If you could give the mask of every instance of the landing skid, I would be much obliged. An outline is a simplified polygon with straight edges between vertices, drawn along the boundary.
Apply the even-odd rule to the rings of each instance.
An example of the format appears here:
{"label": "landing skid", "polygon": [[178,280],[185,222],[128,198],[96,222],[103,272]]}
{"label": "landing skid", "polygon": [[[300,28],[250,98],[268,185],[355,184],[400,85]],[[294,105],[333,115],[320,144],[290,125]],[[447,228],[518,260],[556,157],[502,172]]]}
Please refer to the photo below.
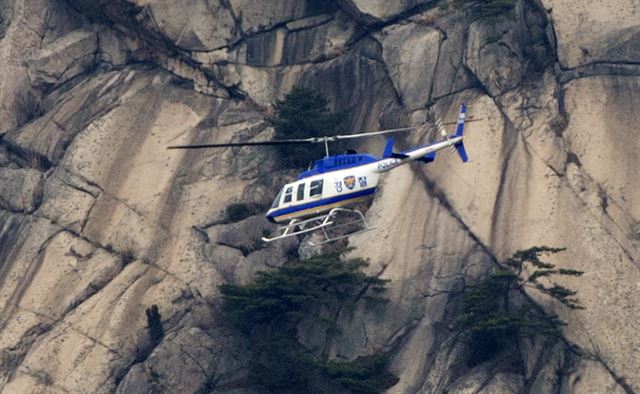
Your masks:
{"label": "landing skid", "polygon": [[[377,228],[374,226],[370,226],[367,222],[364,216],[360,211],[344,208],[334,208],[326,214],[319,216],[303,220],[293,219],[287,225],[278,227],[278,235],[271,238],[263,237],[262,240],[267,243],[286,238],[312,232],[320,229],[324,239],[319,242],[309,242],[313,246],[317,246],[343,239],[353,235],[359,234]],[[344,234],[336,235],[332,235],[333,231],[357,224],[361,225],[362,229]],[[345,214],[355,214],[357,218],[346,223],[335,223],[335,220],[340,213]]]}

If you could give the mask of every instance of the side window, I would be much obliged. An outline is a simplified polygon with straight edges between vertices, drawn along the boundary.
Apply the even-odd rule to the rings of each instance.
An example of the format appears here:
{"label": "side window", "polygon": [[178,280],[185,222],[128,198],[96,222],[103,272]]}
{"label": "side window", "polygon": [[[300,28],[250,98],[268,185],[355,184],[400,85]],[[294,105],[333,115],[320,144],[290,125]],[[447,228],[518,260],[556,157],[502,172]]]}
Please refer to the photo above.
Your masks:
{"label": "side window", "polygon": [[286,187],[283,203],[289,203],[292,201],[293,187],[288,187],[287,189]]}
{"label": "side window", "polygon": [[298,185],[297,191],[297,195],[296,200],[299,201],[303,200],[304,198],[304,193],[305,183],[302,183]]}
{"label": "side window", "polygon": [[310,187],[310,197],[311,197],[322,194],[323,186],[323,180],[316,180],[311,182]]}

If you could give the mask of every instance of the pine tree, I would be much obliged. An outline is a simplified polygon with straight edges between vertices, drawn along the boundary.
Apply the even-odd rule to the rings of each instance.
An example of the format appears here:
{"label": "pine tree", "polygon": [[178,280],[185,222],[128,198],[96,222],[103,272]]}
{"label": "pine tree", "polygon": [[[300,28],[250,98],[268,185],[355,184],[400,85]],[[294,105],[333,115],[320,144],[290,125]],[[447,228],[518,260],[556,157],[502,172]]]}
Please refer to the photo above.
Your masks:
{"label": "pine tree", "polygon": [[[303,87],[294,87],[281,101],[277,101],[274,107],[275,116],[267,120],[275,129],[275,139],[307,138],[318,137],[335,134],[338,126],[344,121],[344,114],[331,112],[328,106],[329,102],[323,95]],[[322,158],[325,153],[324,144],[309,144],[307,145],[284,145],[276,147],[284,165],[294,168],[304,168],[312,161]]]}
{"label": "pine tree", "polygon": [[[581,276],[582,272],[576,270],[557,268],[552,264],[542,261],[540,256],[560,252],[566,249],[552,248],[543,246],[518,251],[485,279],[475,286],[470,286],[464,293],[461,310],[454,322],[454,328],[458,337],[468,342],[469,352],[467,359],[469,365],[475,365],[493,357],[503,350],[515,345],[520,338],[540,336],[549,337],[559,337],[565,324],[558,316],[546,314],[540,307],[527,298],[522,297],[525,287],[533,288],[557,300],[571,309],[580,309],[579,299],[575,298],[576,292],[554,282],[550,285],[543,284],[540,279],[545,278],[552,280],[553,276]],[[530,270],[531,274],[523,275]]]}
{"label": "pine tree", "polygon": [[243,286],[233,285],[221,285],[224,302],[224,318],[247,336],[252,344],[253,357],[249,367],[251,381],[256,387],[279,393],[295,393],[304,392],[318,376],[322,376],[328,381],[352,392],[367,393],[381,392],[397,383],[398,379],[386,370],[388,360],[384,354],[376,354],[347,362],[336,362],[318,356],[298,342],[298,325],[305,320],[324,326],[328,332],[337,332],[336,319],[337,311],[362,297],[365,293],[372,292],[368,298],[381,300],[375,293],[383,291],[386,281],[360,271],[368,263],[361,259],[343,260],[338,253],[316,257],[272,270],[258,273],[256,279],[251,283]]}

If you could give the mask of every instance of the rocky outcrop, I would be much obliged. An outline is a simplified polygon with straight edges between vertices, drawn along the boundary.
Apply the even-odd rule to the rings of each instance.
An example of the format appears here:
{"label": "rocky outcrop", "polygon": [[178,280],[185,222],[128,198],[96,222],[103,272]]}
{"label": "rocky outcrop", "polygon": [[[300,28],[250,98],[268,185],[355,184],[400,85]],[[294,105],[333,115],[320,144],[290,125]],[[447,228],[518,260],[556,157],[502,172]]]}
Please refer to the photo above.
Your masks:
{"label": "rocky outcrop", "polygon": [[397,1],[371,0],[338,0],[342,7],[362,23],[369,24],[374,24],[386,22],[403,14],[421,6],[428,4],[430,0],[401,0]]}
{"label": "rocky outcrop", "polygon": [[292,0],[277,1],[273,0],[267,0],[267,2],[259,4],[249,0],[228,0],[231,6],[237,19],[238,19],[243,32],[247,34],[269,30],[276,26],[281,24],[332,11],[337,8],[331,2],[319,2],[311,0],[304,0],[300,1]]}
{"label": "rocky outcrop", "polygon": [[[34,1],[20,0],[9,2],[3,2],[2,8],[6,10],[2,15],[10,15],[4,36],[0,42],[0,67],[2,74],[0,81],[0,136],[13,127],[24,123],[40,114],[39,105],[39,96],[31,87],[24,61],[31,58],[41,47],[50,43],[82,25],[82,16],[64,6],[59,0],[40,0]],[[56,23],[49,23],[55,19]],[[11,9],[9,13],[7,6]]]}
{"label": "rocky outcrop", "polygon": [[[334,358],[350,360],[384,350],[391,357],[390,369],[401,379],[389,392],[640,392],[636,300],[640,255],[640,190],[634,176],[640,165],[636,129],[640,72],[636,45],[638,10],[632,2],[518,1],[514,15],[495,24],[476,19],[474,8],[445,6],[442,1],[288,1],[201,0],[178,6],[170,1],[15,0],[0,4],[0,330],[0,386],[3,392],[252,392],[246,376],[250,355],[248,344],[221,321],[219,284],[249,282],[256,273],[315,252],[305,239],[263,245],[258,239],[273,228],[260,214],[231,223],[224,210],[232,202],[264,207],[293,172],[277,168],[274,152],[238,148],[215,151],[165,151],[168,145],[268,139],[274,131],[264,122],[272,103],[297,84],[326,94],[334,108],[347,113],[344,129],[368,130],[418,124],[436,117],[450,121],[463,101],[478,121],[468,124],[466,142],[471,160],[466,165],[444,152],[434,163],[401,168],[386,176],[367,217],[378,229],[350,238],[351,255],[370,259],[369,272],[389,280],[386,306],[372,307],[363,302],[341,311],[337,321],[343,335],[326,339],[312,327],[301,329],[301,340]],[[572,312],[533,291],[527,295],[568,322],[562,339],[548,342],[535,337],[497,360],[468,368],[463,361],[464,345],[452,341],[450,325],[464,288],[515,250],[541,244],[568,247],[553,263],[584,271],[584,276],[561,283],[577,289],[586,309]],[[423,143],[434,136],[430,129],[398,140],[399,148]],[[371,139],[358,148],[375,153],[382,151],[383,139]],[[160,317],[150,324],[146,312],[156,306]],[[161,338],[148,325],[161,326]]]}
{"label": "rocky outcrop", "polygon": [[[186,6],[175,2],[162,1],[142,2],[139,6],[143,6],[155,28],[159,30],[177,47],[191,51],[211,51],[233,43],[239,36],[231,8],[225,7],[224,2],[216,0],[212,1],[205,0],[194,2]],[[214,19],[216,23],[211,23]]]}
{"label": "rocky outcrop", "polygon": [[381,32],[381,41],[383,57],[390,77],[404,107],[411,111],[424,107],[429,101],[436,75],[435,74],[442,37],[439,31],[431,27],[412,23],[405,25],[392,25]]}
{"label": "rocky outcrop", "polygon": [[76,30],[60,38],[36,53],[30,60],[28,64],[28,73],[31,84],[38,87],[55,85],[70,79],[79,75],[94,67],[96,60],[96,56],[98,49],[98,35],[94,28],[90,27]]}
{"label": "rocky outcrop", "polygon": [[474,22],[469,28],[469,33],[465,57],[465,63],[490,95],[496,96],[514,88],[521,82],[525,73],[526,64],[518,41],[515,36],[518,32],[518,24],[507,22],[491,26],[485,24],[481,22]]}

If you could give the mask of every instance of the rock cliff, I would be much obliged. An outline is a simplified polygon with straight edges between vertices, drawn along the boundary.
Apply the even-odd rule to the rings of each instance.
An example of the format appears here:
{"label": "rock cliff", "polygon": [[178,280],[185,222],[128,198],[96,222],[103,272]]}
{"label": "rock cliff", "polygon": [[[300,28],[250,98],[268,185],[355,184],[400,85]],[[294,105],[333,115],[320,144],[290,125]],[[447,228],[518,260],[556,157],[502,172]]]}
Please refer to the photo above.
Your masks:
{"label": "rock cliff", "polygon": [[[51,393],[252,392],[246,381],[249,345],[220,321],[220,283],[247,283],[255,272],[276,266],[307,250],[295,240],[265,245],[256,242],[269,225],[260,214],[232,224],[224,216],[225,207],[234,202],[268,204],[279,186],[293,174],[274,165],[272,154],[247,148],[186,152],[164,150],[170,144],[222,142],[270,138],[272,131],[265,122],[272,103],[295,85],[311,87],[329,97],[332,106],[349,114],[344,129],[364,130],[420,124],[437,116],[451,121],[459,104],[465,101],[479,121],[469,124],[466,143],[471,160],[467,165],[444,153],[434,163],[401,168],[387,176],[367,216],[379,229],[350,239],[354,255],[370,258],[369,271],[389,280],[389,306],[381,310],[357,309],[338,317],[344,335],[323,349],[336,358],[353,359],[382,349],[391,352],[391,370],[401,379],[390,393],[560,392],[565,393],[640,392],[640,183],[640,135],[640,3],[636,0],[517,0],[514,16],[490,24],[474,17],[474,3],[443,0],[200,0],[181,3],[168,0],[4,0],[0,6],[0,386],[5,393]],[[448,328],[463,285],[515,250],[543,244],[568,248],[553,261],[586,273],[562,283],[577,289],[586,309],[571,312],[541,296],[531,293],[548,311],[557,313],[568,322],[562,342],[523,341],[517,356],[467,369],[460,361],[460,348],[447,346]],[[157,304],[165,334],[159,343],[149,336],[145,310]],[[419,132],[398,143],[407,147],[436,136]],[[360,147],[378,153],[383,141],[375,139]]]}

